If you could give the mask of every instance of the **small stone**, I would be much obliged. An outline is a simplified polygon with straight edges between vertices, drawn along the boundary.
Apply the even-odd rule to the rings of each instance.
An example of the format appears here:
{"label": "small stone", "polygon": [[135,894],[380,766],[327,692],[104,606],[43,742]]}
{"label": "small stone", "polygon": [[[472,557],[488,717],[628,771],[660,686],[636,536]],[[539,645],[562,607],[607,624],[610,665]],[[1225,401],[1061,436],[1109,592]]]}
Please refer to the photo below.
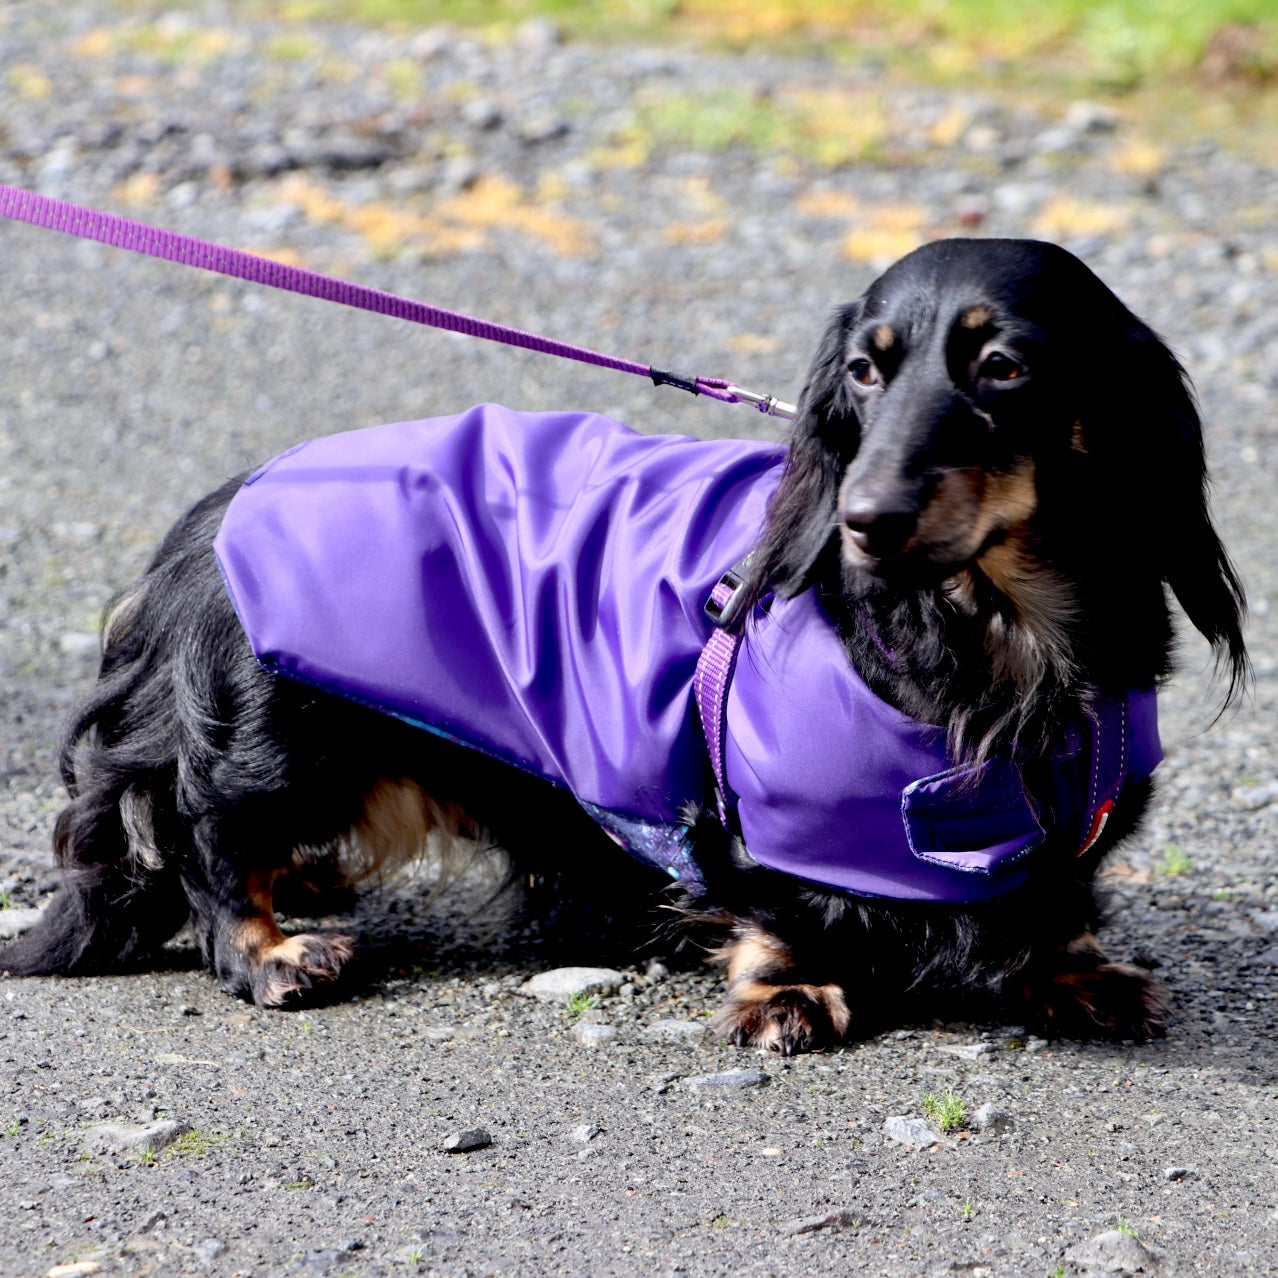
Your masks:
{"label": "small stone", "polygon": [[194,1129],[189,1124],[169,1119],[143,1125],[117,1124],[103,1124],[90,1128],[86,1135],[86,1144],[97,1151],[106,1153],[135,1151],[143,1153],[157,1153]]}
{"label": "small stone", "polygon": [[686,1080],[687,1086],[700,1090],[732,1090],[766,1085],[770,1080],[769,1075],[761,1070],[739,1069],[721,1073],[691,1077]]}
{"label": "small stone", "polygon": [[790,1236],[805,1234],[827,1229],[859,1228],[863,1218],[851,1210],[840,1210],[834,1212],[790,1221],[781,1227],[781,1233]]}
{"label": "small stone", "polygon": [[564,967],[540,973],[526,981],[522,987],[524,993],[549,1001],[567,1001],[576,996],[595,994],[612,994],[625,982],[625,976],[620,972],[610,969],[583,967]]}
{"label": "small stone", "polygon": [[494,129],[502,123],[503,113],[497,103],[488,98],[478,97],[465,103],[460,110],[460,115],[463,121],[472,127],[482,130]]}
{"label": "small stone", "polygon": [[0,909],[0,937],[13,937],[32,928],[38,921],[42,912],[39,907],[23,908],[12,908]]}
{"label": "small stone", "polygon": [[100,1272],[102,1267],[97,1261],[81,1261],[68,1264],[56,1265],[47,1272],[46,1278],[79,1278],[79,1276],[96,1274]]}
{"label": "small stone", "polygon": [[659,960],[655,959],[649,961],[644,974],[645,980],[649,983],[658,983],[665,980],[669,977],[669,970],[666,965]]}
{"label": "small stone", "polygon": [[487,1147],[492,1144],[492,1137],[484,1128],[474,1128],[460,1131],[452,1134],[443,1142],[443,1148],[446,1152],[455,1153],[469,1152]]}
{"label": "small stone", "polygon": [[1196,1173],[1193,1169],[1185,1167],[1169,1167],[1164,1170],[1163,1175],[1164,1180],[1170,1182],[1179,1182],[1196,1178]]}
{"label": "small stone", "polygon": [[516,46],[526,53],[537,55],[547,55],[563,41],[563,34],[558,25],[548,18],[530,18],[521,23],[515,30],[514,39]]}
{"label": "small stone", "polygon": [[228,1248],[226,1243],[217,1239],[205,1239],[194,1244],[192,1249],[198,1259],[206,1263],[210,1263],[227,1252]]}
{"label": "small stone", "polygon": [[619,1030],[615,1027],[610,1025],[587,1022],[579,1022],[573,1026],[573,1035],[585,1046],[601,1046],[615,1040],[618,1036]]}
{"label": "small stone", "polygon": [[581,1124],[574,1128],[571,1134],[573,1139],[582,1143],[588,1143],[602,1133],[602,1128],[593,1124]]}
{"label": "small stone", "polygon": [[662,1019],[645,1026],[641,1035],[646,1039],[656,1041],[693,1043],[701,1040],[709,1031],[709,1024],[705,1021],[693,1021],[673,1019]]}
{"label": "small stone", "polygon": [[1116,110],[1103,104],[1085,100],[1075,100],[1067,109],[1064,122],[1067,127],[1081,133],[1108,133],[1117,129],[1121,121],[1121,116]]}
{"label": "small stone", "polygon": [[1086,1242],[1077,1244],[1066,1250],[1066,1259],[1080,1265],[1100,1270],[1106,1273],[1155,1273],[1159,1267],[1156,1256],[1146,1248],[1134,1234],[1112,1229]]}
{"label": "small stone", "polygon": [[58,645],[60,650],[64,655],[73,656],[87,655],[92,656],[97,656],[101,649],[99,635],[86,632],[67,632],[59,636]]}
{"label": "small stone", "polygon": [[903,1116],[890,1116],[883,1122],[882,1131],[887,1137],[910,1148],[921,1149],[941,1142],[942,1139],[925,1119]]}
{"label": "small stone", "polygon": [[1278,778],[1253,785],[1236,787],[1232,792],[1232,797],[1235,802],[1250,810],[1256,810],[1265,807],[1278,800]]}
{"label": "small stone", "polygon": [[953,1046],[947,1046],[940,1048],[942,1052],[960,1057],[969,1060],[980,1060],[994,1055],[997,1049],[993,1043],[983,1041],[975,1043]]}
{"label": "small stone", "polygon": [[970,1117],[969,1124],[973,1131],[997,1135],[1005,1133],[1013,1128],[1015,1122],[1009,1112],[990,1103],[986,1103],[977,1108]]}

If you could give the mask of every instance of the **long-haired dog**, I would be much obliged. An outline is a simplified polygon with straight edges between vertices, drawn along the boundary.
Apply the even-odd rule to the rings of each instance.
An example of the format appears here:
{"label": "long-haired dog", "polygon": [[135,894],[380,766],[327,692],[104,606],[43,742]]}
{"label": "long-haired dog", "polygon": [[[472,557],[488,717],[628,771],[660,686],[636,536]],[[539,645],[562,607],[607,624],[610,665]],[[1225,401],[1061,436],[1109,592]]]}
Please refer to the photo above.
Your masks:
{"label": "long-haired dog", "polygon": [[[911,253],[833,316],[808,375],[787,453],[771,458],[766,500],[737,569],[720,625],[743,638],[804,606],[834,638],[840,670],[812,669],[837,689],[813,711],[795,696],[819,752],[840,763],[845,719],[863,715],[915,734],[909,747],[940,751],[951,767],[882,797],[896,871],[852,866],[863,826],[841,792],[803,799],[833,851],[808,854],[806,827],[793,836],[770,779],[701,764],[701,794],[676,793],[680,847],[694,869],[682,908],[722,927],[729,986],[716,1024],[728,1038],[789,1053],[828,1045],[919,1008],[952,1008],[957,995],[998,995],[1003,1012],[1055,1034],[1124,1037],[1162,1033],[1158,991],[1140,970],[1109,961],[1093,938],[1100,921],[1092,881],[1104,855],[1136,826],[1149,798],[1157,745],[1148,704],[1172,668],[1171,596],[1214,649],[1232,702],[1247,680],[1242,589],[1211,521],[1199,418],[1184,372],[1166,346],[1072,255],[1050,244],[1007,240],[943,240]],[[623,834],[549,768],[513,767],[522,754],[417,724],[255,658],[213,543],[242,478],[201,500],[171,531],[143,576],[107,610],[100,680],[67,727],[61,765],[71,799],[56,821],[56,853],[67,874],[36,928],[0,954],[11,974],[90,973],[142,963],[189,921],[206,963],[226,989],[266,1005],[294,1002],[336,975],[353,950],[345,935],[281,933],[273,911],[276,887],[340,860],[351,874],[418,854],[432,831],[484,832],[511,856],[517,879],[561,885],[580,875],[607,898],[660,884],[660,874],[617,850]],[[964,844],[965,803],[1001,775],[992,830]],[[751,841],[772,819],[781,854]],[[1035,836],[998,824],[1013,807]],[[680,721],[697,719],[684,677]],[[938,781],[954,811],[929,808]],[[807,658],[783,673],[806,679]]]}

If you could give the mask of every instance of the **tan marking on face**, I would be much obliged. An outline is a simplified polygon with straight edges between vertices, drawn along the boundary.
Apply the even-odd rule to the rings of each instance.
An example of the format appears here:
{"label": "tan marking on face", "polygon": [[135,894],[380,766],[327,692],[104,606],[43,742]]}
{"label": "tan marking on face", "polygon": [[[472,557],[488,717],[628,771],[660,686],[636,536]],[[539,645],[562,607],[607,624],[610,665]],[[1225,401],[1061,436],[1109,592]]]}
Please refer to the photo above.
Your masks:
{"label": "tan marking on face", "polygon": [[886,352],[897,342],[897,336],[893,327],[885,323],[880,325],[874,330],[873,341],[875,348],[881,352]]}
{"label": "tan marking on face", "polygon": [[959,323],[963,328],[973,330],[985,327],[993,320],[993,311],[988,305],[980,304],[968,308],[959,315]]}
{"label": "tan marking on face", "polygon": [[1071,450],[1084,454],[1088,452],[1083,425],[1080,420],[1074,423],[1071,435]]}
{"label": "tan marking on face", "polygon": [[951,561],[957,565],[975,555],[992,534],[1026,522],[1037,508],[1037,495],[1033,462],[1026,460],[1007,473],[989,473],[976,468],[952,470],[942,476],[920,516],[914,533],[906,544],[905,550],[926,550],[937,563]]}

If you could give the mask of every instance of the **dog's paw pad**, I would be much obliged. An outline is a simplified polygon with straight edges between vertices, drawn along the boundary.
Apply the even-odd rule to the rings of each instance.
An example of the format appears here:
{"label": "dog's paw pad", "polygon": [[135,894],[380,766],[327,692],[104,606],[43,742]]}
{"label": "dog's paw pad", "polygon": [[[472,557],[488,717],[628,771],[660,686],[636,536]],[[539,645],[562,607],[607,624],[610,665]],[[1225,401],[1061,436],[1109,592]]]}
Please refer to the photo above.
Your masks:
{"label": "dog's paw pad", "polygon": [[715,1016],[715,1030],[736,1045],[768,1049],[787,1056],[822,1049],[833,1045],[845,1036],[850,1024],[850,1016],[842,989],[836,985],[772,985],[751,981],[732,989],[727,1003]]}
{"label": "dog's paw pad", "polygon": [[354,940],[344,933],[324,934],[304,933],[286,938],[260,953],[255,960],[252,981],[254,1002],[265,1007],[278,1007],[302,1001],[307,991],[318,985],[336,981],[342,967],[354,954]]}

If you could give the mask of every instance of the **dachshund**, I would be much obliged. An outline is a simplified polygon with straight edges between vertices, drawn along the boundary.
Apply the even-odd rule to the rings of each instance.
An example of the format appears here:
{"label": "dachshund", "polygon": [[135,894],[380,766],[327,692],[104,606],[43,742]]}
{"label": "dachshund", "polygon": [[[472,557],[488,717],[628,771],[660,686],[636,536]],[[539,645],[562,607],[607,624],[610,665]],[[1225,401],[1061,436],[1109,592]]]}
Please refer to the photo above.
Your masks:
{"label": "dachshund", "polygon": [[[60,759],[69,797],[53,833],[63,879],[35,928],[0,953],[10,975],[85,974],[145,965],[186,923],[222,987],[266,1007],[316,998],[354,953],[349,935],[280,931],[276,894],[339,868],[350,880],[387,871],[440,839],[502,848],[517,880],[553,915],[571,896],[666,901],[686,920],[718,930],[728,989],[714,1024],[728,1040],[789,1054],[828,1047],[914,1015],[948,1015],[970,1001],[1054,1036],[1144,1038],[1165,1032],[1161,991],[1142,970],[1109,960],[1095,939],[1102,915],[1093,881],[1104,856],[1140,823],[1159,756],[1153,694],[1173,671],[1172,600],[1213,647],[1228,706],[1247,686],[1243,590],[1211,519],[1200,421],[1187,377],[1169,348],[1070,252],[1040,241],[948,238],[913,251],[833,315],[808,373],[788,446],[641,436],[600,418],[573,418],[564,446],[546,440],[554,416],[475,410],[461,417],[343,436],[327,472],[321,440],[222,486],[177,521],[144,573],[105,612],[100,679],[68,724]],[[317,475],[352,471],[391,478],[355,486],[419,510],[429,548],[394,549],[409,518],[338,515]],[[409,660],[384,645],[381,594],[413,596]],[[528,631],[499,652],[477,627],[480,612],[527,613]],[[280,638],[271,608],[299,601],[320,639]],[[659,670],[635,675],[627,662],[668,629],[678,651]],[[439,540],[464,515],[491,528],[482,548]],[[359,672],[315,652],[364,616],[341,645],[365,654]],[[313,540],[339,564],[325,575],[279,546]],[[701,701],[702,658],[714,642],[729,674]],[[460,561],[477,561],[485,600],[461,605]],[[572,471],[579,493],[542,500],[546,472]],[[655,738],[677,760],[654,782],[645,759]],[[484,719],[492,701],[516,701],[517,730]],[[564,531],[561,509],[589,499],[583,531]],[[551,706],[552,726],[528,728],[529,698]],[[413,688],[387,691],[388,668],[404,665]],[[446,582],[418,580],[423,562],[443,559]],[[423,449],[410,483],[395,451]],[[523,456],[530,475],[510,478],[509,452]],[[613,707],[627,684],[644,705]],[[536,569],[510,558],[526,540]],[[600,671],[600,645],[624,671]],[[515,440],[493,444],[494,421]]]}

